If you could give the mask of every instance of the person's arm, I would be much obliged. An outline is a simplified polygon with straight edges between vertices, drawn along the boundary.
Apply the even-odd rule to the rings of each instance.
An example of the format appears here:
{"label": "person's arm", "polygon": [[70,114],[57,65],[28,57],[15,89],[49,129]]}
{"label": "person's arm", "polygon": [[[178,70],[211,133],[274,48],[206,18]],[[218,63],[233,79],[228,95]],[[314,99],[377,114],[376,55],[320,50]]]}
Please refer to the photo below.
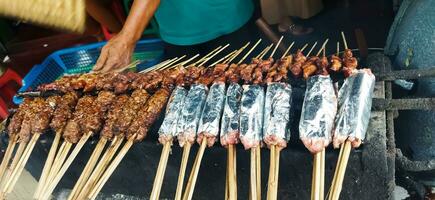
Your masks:
{"label": "person's arm", "polygon": [[145,28],[153,16],[161,0],[134,0],[131,10],[123,27],[122,30],[105,45],[102,50],[99,58],[93,70],[94,71],[105,72],[120,68],[125,66],[129,64],[132,55],[137,41],[139,40]]}

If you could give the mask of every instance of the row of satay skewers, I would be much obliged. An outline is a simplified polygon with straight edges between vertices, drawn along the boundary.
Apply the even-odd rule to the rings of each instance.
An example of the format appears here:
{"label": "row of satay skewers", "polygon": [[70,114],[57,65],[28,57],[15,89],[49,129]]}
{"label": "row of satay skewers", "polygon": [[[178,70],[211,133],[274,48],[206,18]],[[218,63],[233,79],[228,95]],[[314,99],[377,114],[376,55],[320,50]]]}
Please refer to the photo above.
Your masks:
{"label": "row of satay skewers", "polygon": [[[134,142],[141,142],[146,136],[148,130],[166,106],[165,117],[159,131],[159,141],[164,145],[150,199],[159,199],[170,148],[174,139],[178,139],[183,152],[175,199],[192,199],[201,160],[207,146],[213,146],[219,135],[221,144],[228,148],[226,199],[237,199],[236,156],[235,145],[240,142],[251,151],[250,199],[261,199],[260,148],[263,142],[271,149],[271,157],[267,199],[277,199],[280,149],[285,148],[289,138],[291,95],[291,87],[287,79],[289,74],[307,79],[307,87],[300,124],[300,137],[306,147],[314,154],[312,199],[323,199],[324,148],[331,142],[332,130],[335,122],[334,147],[343,143],[336,172],[330,192],[329,199],[338,199],[351,144],[356,148],[364,138],[371,106],[366,104],[352,107],[352,103],[371,102],[374,78],[368,70],[356,70],[357,62],[345,43],[345,50],[342,58],[335,54],[328,59],[325,55],[326,40],[315,57],[308,57],[316,46],[316,42],[305,57],[302,53],[307,45],[292,55],[287,55],[292,45],[275,63],[273,58],[278,44],[267,59],[262,59],[273,46],[266,48],[248,64],[241,64],[260,42],[260,39],[237,63],[232,61],[239,56],[250,43],[205,68],[203,65],[228,46],[219,47],[194,63],[187,65],[194,58],[178,63],[180,57],[166,61],[141,74],[128,72],[66,76],[52,83],[43,85],[37,89],[42,94],[57,91],[61,93],[44,99],[40,97],[26,99],[13,116],[8,127],[8,132],[11,139],[0,167],[2,180],[1,191],[3,196],[11,192],[40,134],[50,127],[56,134],[45,164],[34,199],[48,199],[82,147],[93,134],[100,133],[100,139],[68,199],[94,199]],[[183,183],[190,150],[195,140],[201,145],[183,194]],[[338,95],[338,101],[328,72],[343,72],[348,77]],[[357,134],[352,129],[354,117],[367,119],[367,123],[353,125],[360,129]],[[365,88],[365,96],[354,97],[354,90]],[[17,141],[19,146],[11,163],[12,155]],[[370,80],[361,88],[361,77]],[[368,116],[360,114],[368,109]],[[65,140],[59,147],[61,136]],[[352,92],[342,92],[344,88]],[[89,95],[97,91],[97,95]],[[323,50],[323,56],[318,56]]]}

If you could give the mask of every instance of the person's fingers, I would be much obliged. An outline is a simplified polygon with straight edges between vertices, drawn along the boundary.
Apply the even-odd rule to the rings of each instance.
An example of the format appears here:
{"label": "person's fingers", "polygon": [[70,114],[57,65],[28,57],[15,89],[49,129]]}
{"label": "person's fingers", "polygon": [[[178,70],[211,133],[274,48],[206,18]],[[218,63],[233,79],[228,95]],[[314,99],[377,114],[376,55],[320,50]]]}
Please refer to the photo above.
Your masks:
{"label": "person's fingers", "polygon": [[92,71],[100,71],[104,66],[108,57],[108,52],[104,49],[103,49],[94,67]]}

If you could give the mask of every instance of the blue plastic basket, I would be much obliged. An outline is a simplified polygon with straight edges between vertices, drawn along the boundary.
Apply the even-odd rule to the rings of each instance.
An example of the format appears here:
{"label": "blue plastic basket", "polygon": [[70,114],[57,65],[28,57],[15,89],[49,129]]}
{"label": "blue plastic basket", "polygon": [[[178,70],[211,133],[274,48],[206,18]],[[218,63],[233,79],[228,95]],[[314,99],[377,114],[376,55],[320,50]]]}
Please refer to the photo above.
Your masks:
{"label": "blue plastic basket", "polygon": [[[64,74],[73,74],[89,72],[98,59],[101,49],[107,42],[101,42],[92,44],[69,48],[57,51],[48,56],[42,63],[34,66],[28,74],[24,77],[22,86],[17,92],[25,92],[37,88],[39,85],[52,82]],[[141,61],[136,68],[139,71],[143,70],[160,62],[163,57],[164,51],[163,42],[159,39],[146,39],[138,41],[132,59]],[[13,100],[14,104],[20,104],[23,99],[15,96]]]}

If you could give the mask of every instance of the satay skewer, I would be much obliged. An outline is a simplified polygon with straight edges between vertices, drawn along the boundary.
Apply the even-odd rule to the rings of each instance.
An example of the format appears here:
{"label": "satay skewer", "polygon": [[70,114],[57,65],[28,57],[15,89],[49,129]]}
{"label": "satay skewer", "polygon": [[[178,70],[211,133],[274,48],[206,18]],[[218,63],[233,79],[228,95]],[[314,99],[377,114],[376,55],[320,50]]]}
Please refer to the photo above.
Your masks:
{"label": "satay skewer", "polygon": [[[270,146],[270,160],[269,177],[268,184],[267,199],[269,200],[273,200],[277,199],[278,180],[277,175],[280,172],[276,171],[279,169],[277,165],[280,162],[276,160],[278,159],[279,161],[279,152],[282,148],[279,148],[274,144]],[[283,36],[282,35],[280,39],[278,42],[275,47],[270,56],[272,59],[277,48],[282,40]]]}
{"label": "satay skewer", "polygon": [[[328,200],[338,200],[340,196],[340,193],[342,189],[344,177],[346,170],[350,154],[351,151],[353,147],[358,146],[360,145],[358,144],[351,144],[353,143],[349,138],[350,135],[347,135],[347,139],[340,146],[340,153],[338,159],[337,164],[332,181],[331,187],[329,191],[329,193]],[[341,38],[342,36],[345,52],[346,55],[346,50],[350,50],[348,48],[346,39],[344,35],[344,32],[341,32]],[[338,56],[339,49],[338,42],[337,45],[337,54]],[[344,66],[346,67],[346,61],[347,60],[343,59]],[[356,138],[357,140],[362,138]],[[373,83],[374,85],[374,81],[373,79]]]}
{"label": "satay skewer", "polygon": [[[228,189],[228,195],[225,196],[232,200],[237,199],[237,176],[236,172],[237,170],[236,149],[235,144],[228,144],[228,148],[227,155],[228,153],[227,166],[227,173],[226,171],[227,177],[226,189]],[[250,43],[248,42],[245,46],[241,48],[235,56],[233,56],[233,59],[237,57]],[[241,62],[248,55],[249,55],[256,46],[255,44],[239,62]],[[229,64],[232,60],[232,59],[228,61]]]}

